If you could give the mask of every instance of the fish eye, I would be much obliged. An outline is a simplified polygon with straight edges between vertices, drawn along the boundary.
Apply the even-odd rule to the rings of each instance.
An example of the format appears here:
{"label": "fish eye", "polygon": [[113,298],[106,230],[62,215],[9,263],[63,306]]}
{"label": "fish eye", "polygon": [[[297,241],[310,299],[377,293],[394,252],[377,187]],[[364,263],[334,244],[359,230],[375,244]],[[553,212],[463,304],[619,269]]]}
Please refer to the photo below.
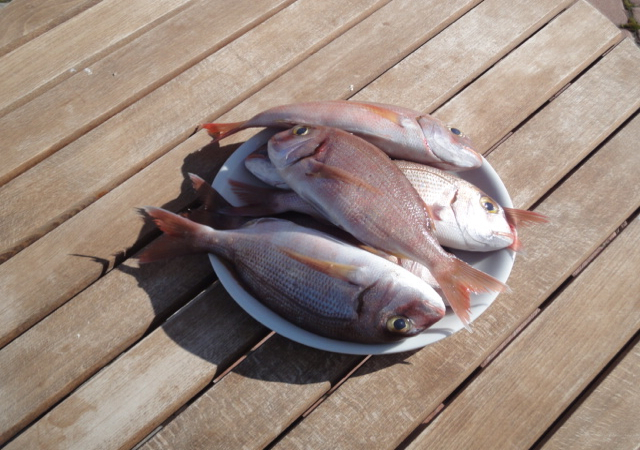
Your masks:
{"label": "fish eye", "polygon": [[455,135],[459,136],[463,136],[463,134],[459,129],[451,127],[449,127],[449,130]]}
{"label": "fish eye", "polygon": [[487,196],[483,196],[480,200],[480,202],[482,206],[487,212],[492,213],[498,213],[498,208],[494,200]]}
{"label": "fish eye", "polygon": [[308,134],[309,130],[309,128],[305,126],[297,126],[293,128],[292,132],[294,135],[301,136]]}
{"label": "fish eye", "polygon": [[387,327],[389,331],[396,333],[406,333],[413,329],[413,325],[411,319],[403,316],[391,316],[387,321]]}

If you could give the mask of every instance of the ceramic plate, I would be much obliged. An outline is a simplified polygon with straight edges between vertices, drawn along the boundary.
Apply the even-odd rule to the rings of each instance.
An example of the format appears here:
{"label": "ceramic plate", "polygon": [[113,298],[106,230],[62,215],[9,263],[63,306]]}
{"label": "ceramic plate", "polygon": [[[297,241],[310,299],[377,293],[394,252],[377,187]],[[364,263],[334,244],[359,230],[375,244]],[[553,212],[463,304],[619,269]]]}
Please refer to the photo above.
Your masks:
{"label": "ceramic plate", "polygon": [[[261,303],[240,286],[236,278],[222,262],[215,255],[209,255],[213,267],[220,281],[235,301],[255,319],[268,328],[294,341],[322,350],[352,354],[384,354],[402,352],[417,349],[438,341],[462,329],[463,325],[448,307],[445,317],[421,334],[401,341],[388,344],[362,344],[330,339],[304,330],[282,318]],[[228,182],[229,178],[261,186],[266,186],[245,169],[244,158],[255,150],[279,130],[265,129],[248,140],[235,151],[224,164],[213,182],[213,186],[230,204],[241,207],[242,203],[231,190]],[[490,252],[474,252],[454,251],[456,255],[478,269],[491,275],[504,283],[510,274],[515,258],[515,253],[507,249]],[[503,206],[512,208],[512,203],[504,184],[489,163],[485,160],[481,168],[458,173],[461,177],[473,183]],[[483,313],[495,299],[498,293],[471,295],[471,319],[473,320]]]}

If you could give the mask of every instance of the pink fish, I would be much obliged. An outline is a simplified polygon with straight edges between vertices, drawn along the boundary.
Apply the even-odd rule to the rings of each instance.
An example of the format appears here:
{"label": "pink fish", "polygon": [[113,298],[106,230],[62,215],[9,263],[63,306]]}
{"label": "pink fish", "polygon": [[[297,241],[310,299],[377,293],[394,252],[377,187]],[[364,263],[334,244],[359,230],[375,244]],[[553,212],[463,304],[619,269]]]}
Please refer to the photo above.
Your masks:
{"label": "pink fish", "polygon": [[262,112],[246,121],[233,123],[211,123],[202,125],[214,138],[218,140],[244,129],[254,127],[277,127],[288,128],[296,124],[319,125],[343,129],[359,136],[374,144],[392,157],[431,165],[444,170],[460,171],[479,167],[483,160],[474,148],[471,140],[458,129],[447,126],[433,116],[397,106],[381,104],[339,100],[299,103],[275,107]]}
{"label": "pink fish", "polygon": [[363,343],[380,343],[391,342],[419,334],[444,316],[445,306],[438,294],[426,283],[398,265],[325,234],[278,219],[260,219],[250,222],[236,230],[216,230],[159,208],[146,207],[145,211],[165,234],[165,239],[152,243],[140,257],[140,262],[150,262],[168,256],[167,243],[170,251],[180,247],[192,253],[201,252],[213,253],[230,263],[245,286],[258,299],[277,314],[304,329],[330,338]]}
{"label": "pink fish", "polygon": [[432,217],[427,206],[405,176],[386,154],[370,143],[347,132],[334,128],[300,125],[274,135],[268,142],[269,157],[287,184],[332,223],[347,231],[362,242],[398,257],[416,261],[426,266],[433,275],[454,311],[466,326],[469,322],[469,292],[501,292],[507,287],[498,280],[468,265],[443,249],[432,234]]}

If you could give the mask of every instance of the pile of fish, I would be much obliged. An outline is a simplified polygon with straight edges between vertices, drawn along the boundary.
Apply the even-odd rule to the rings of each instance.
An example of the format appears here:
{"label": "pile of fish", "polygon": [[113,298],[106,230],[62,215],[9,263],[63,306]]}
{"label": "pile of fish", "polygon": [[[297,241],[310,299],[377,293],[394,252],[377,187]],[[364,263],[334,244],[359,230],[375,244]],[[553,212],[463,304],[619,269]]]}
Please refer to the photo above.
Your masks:
{"label": "pile of fish", "polygon": [[[473,185],[449,172],[480,168],[483,160],[464,133],[428,115],[395,106],[347,101],[323,101],[280,106],[265,111],[244,122],[203,124],[216,141],[253,126],[282,128],[244,162],[247,170],[271,187],[261,188],[231,180],[233,188],[246,205],[232,208],[203,179],[190,175],[204,206],[185,217],[157,208],[148,207],[144,210],[164,233],[139,258],[144,263],[175,255],[200,252],[216,254],[231,265],[244,287],[274,312],[303,329],[329,338],[362,343],[387,343],[417,335],[444,317],[447,303],[467,328],[470,321],[470,293],[501,292],[508,288],[502,282],[460,260],[442,247],[485,252],[502,248],[521,249],[516,228],[522,224],[547,221],[545,216],[533,212],[503,207]],[[293,220],[273,216],[289,212],[304,213]]]}

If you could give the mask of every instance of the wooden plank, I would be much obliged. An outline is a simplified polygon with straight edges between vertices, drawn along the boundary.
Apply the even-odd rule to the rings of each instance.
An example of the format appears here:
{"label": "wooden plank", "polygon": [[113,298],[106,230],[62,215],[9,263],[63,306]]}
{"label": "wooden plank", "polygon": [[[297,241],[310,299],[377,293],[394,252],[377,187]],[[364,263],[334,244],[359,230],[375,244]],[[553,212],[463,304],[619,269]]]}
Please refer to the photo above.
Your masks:
{"label": "wooden plank", "polygon": [[[187,5],[182,11],[126,45],[91,65],[91,75],[80,72],[62,82],[23,106],[7,114],[0,122],[0,134],[4,136],[7,144],[0,173],[0,185],[28,169],[49,155],[132,103],[274,14],[289,4],[293,0],[271,0],[262,4],[260,9],[255,9],[255,3],[248,0],[233,2],[196,0]],[[40,113],[56,107],[56,115]],[[214,29],[216,33],[201,33],[206,28]],[[181,50],[177,52],[167,51],[172,48]]]}
{"label": "wooden plank", "polygon": [[[336,37],[386,2],[382,0],[361,0],[337,6],[332,3],[300,0],[250,31],[91,131],[0,188],[0,260],[5,260],[134,174],[186,138],[206,114],[225,112],[232,103],[239,101]],[[273,46],[260,45],[266,41],[273,41]],[[322,23],[314,20],[318,17],[324,17]],[[24,207],[25,203],[31,205],[28,212]],[[274,32],[287,28],[287,33]],[[309,33],[309,27],[314,27],[314,33]]]}
{"label": "wooden plank", "polygon": [[[188,140],[116,188],[11,259],[0,266],[0,283],[3,287],[3,301],[0,307],[0,346],[4,345],[72,297],[112,268],[116,257],[141,239],[149,239],[150,233],[156,231],[150,226],[144,227],[136,208],[147,205],[160,205],[176,211],[184,208],[196,199],[192,189],[184,179],[186,173],[195,172],[210,181],[230,152],[208,147],[201,150],[210,140],[202,133]],[[105,218],[109,223],[108,227],[103,226]]]}
{"label": "wooden plank", "polygon": [[[491,153],[491,163],[504,180],[508,180],[507,187],[516,206],[527,209],[554,185],[640,107],[640,86],[637,82],[637,75],[640,71],[640,50],[631,39],[626,39],[538,114],[526,123],[497,149]],[[536,140],[537,146],[527,145]],[[519,151],[523,148],[528,148],[527,152]],[[535,184],[531,183],[532,179],[538,180]]]}
{"label": "wooden plank", "polygon": [[549,0],[538,1],[518,0],[511,2],[506,8],[503,0],[485,0],[459,20],[446,29],[370,84],[362,92],[358,92],[353,96],[353,100],[395,104],[430,113],[459,91],[529,37],[570,4],[572,0],[567,1]]}
{"label": "wooden plank", "polygon": [[[530,447],[640,328],[640,316],[636,313],[640,308],[640,278],[636,276],[640,261],[640,220],[634,220],[602,253],[594,262],[590,265],[444,410],[408,448],[413,449],[437,447],[438,443],[445,442],[453,448],[483,449],[487,448]],[[637,420],[632,420],[636,433],[640,430]],[[460,433],[460,424],[464,424],[465,433]],[[608,178],[613,181],[616,177],[612,172]]]}
{"label": "wooden plank", "polygon": [[[502,295],[474,324],[472,333],[461,332],[411,355],[392,355],[371,358],[331,396],[278,442],[275,448],[321,448],[360,445],[375,445],[377,449],[396,446],[455,390],[473,370],[573,272],[639,205],[640,188],[635,181],[640,163],[640,155],[632,150],[640,137],[640,116],[637,116],[555,192],[536,209],[552,218],[552,224],[522,230],[521,236],[527,247],[527,257],[517,261],[508,283],[513,291],[511,295]],[[600,211],[603,201],[609,206],[606,216]],[[395,434],[386,433],[388,429],[397,430]]]}
{"label": "wooden plank", "polygon": [[217,283],[175,315],[165,324],[103,370],[12,441],[5,445],[7,449],[39,448],[62,449],[120,448],[131,447],[167,418],[188,399],[210,383],[216,373],[242,354],[255,342],[247,338],[247,328],[252,321]]}
{"label": "wooden plank", "polygon": [[176,9],[190,0],[171,0],[161,3],[138,0],[124,3],[114,0],[104,0],[46,33],[39,36],[0,58],[0,65],[3,69],[3,75],[0,80],[0,114],[4,114],[10,110],[34,97],[48,87],[78,71],[89,70],[88,65],[115,47],[143,32],[164,16],[174,13]]}
{"label": "wooden plank", "polygon": [[[304,101],[335,99],[346,99],[417,48],[478,3],[476,0],[455,0],[444,4],[435,0],[418,1],[414,0],[399,0],[390,3],[277,79],[217,120],[224,121],[243,120],[276,105]],[[237,142],[245,136],[231,137],[230,142]]]}
{"label": "wooden plank", "polygon": [[62,0],[37,4],[29,0],[14,0],[4,6],[0,15],[0,56],[5,54],[26,42],[56,26],[97,3],[101,0]]}
{"label": "wooden plank", "polygon": [[[640,343],[636,343],[624,356],[597,386],[594,390],[588,392],[588,396],[567,419],[540,448],[546,450],[579,448],[588,449],[615,448],[620,449],[636,449],[640,440],[640,426],[637,419],[640,415],[640,375],[637,370],[640,365]],[[636,219],[635,228],[638,228]]]}
{"label": "wooden plank", "polygon": [[324,395],[343,373],[343,368],[348,367],[358,361],[359,357],[315,350],[276,335],[268,340],[269,349],[263,345],[180,414],[151,439],[143,448],[156,450],[182,448],[196,449],[215,448],[263,448],[279,435],[290,423],[312,406],[309,400]]}
{"label": "wooden plank", "polygon": [[[623,38],[621,31],[587,2],[581,0],[551,22],[542,30],[511,53],[435,113],[437,117],[446,122],[454,124],[472,138],[478,149],[484,152],[535,111],[605,51]],[[568,34],[565,29],[573,26],[576,30]],[[574,27],[581,23],[583,27]]]}
{"label": "wooden plank", "polygon": [[[127,261],[45,318],[27,332],[0,350],[0,390],[3,413],[0,417],[0,444],[21,430],[148,332],[156,323],[174,312],[213,281],[214,276],[207,258],[189,258],[139,267],[135,262]],[[235,320],[246,325],[248,333],[265,333],[260,327],[241,316]],[[223,307],[219,313],[227,312]]]}

